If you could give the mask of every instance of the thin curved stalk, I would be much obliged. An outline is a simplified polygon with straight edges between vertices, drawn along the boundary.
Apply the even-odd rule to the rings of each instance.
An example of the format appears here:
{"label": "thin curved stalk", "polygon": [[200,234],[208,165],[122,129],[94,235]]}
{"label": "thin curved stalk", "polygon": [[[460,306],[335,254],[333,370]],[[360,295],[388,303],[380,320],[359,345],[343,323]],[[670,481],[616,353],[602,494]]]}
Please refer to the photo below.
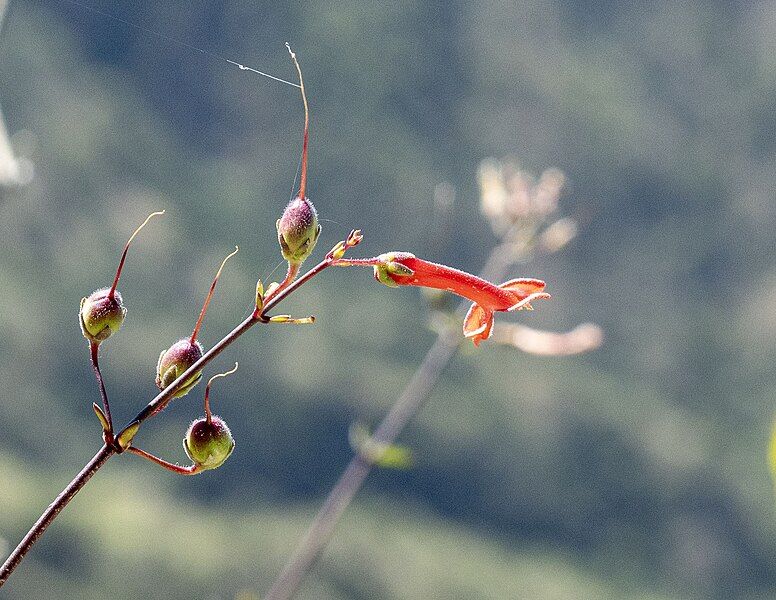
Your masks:
{"label": "thin curved stalk", "polygon": [[98,384],[104,412],[106,417],[109,430],[105,433],[112,436],[113,430],[113,423],[107,393],[99,364],[99,342],[92,341],[90,344],[90,356],[93,368]]}

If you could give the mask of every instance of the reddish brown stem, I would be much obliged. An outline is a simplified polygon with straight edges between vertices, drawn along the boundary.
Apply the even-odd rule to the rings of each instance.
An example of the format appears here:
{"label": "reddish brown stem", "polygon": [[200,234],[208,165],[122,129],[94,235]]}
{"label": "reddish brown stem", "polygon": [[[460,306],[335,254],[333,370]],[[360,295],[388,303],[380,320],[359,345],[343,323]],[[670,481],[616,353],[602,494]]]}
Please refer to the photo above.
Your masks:
{"label": "reddish brown stem", "polygon": [[114,299],[116,290],[124,264],[129,247],[129,241],[125,246],[122,254],[120,260],[112,285],[110,289],[107,297],[112,300]]}
{"label": "reddish brown stem", "polygon": [[333,266],[347,267],[352,266],[374,266],[379,265],[381,261],[376,257],[370,258],[344,258],[335,262]]}
{"label": "reddish brown stem", "polygon": [[218,378],[225,377],[236,372],[240,364],[236,362],[234,368],[226,372],[217,374],[210,378],[206,386],[204,398],[204,409],[208,426],[212,421],[212,415],[210,407],[209,399],[211,386],[213,381]]}
{"label": "reddish brown stem", "polygon": [[296,55],[291,49],[290,45],[286,43],[287,48],[293,61],[297,71],[299,79],[299,85],[303,101],[305,117],[304,128],[302,157],[301,162],[300,187],[297,196],[303,199],[306,197],[307,167],[309,127],[309,110],[301,69],[297,60]]}
{"label": "reddish brown stem", "polygon": [[226,262],[235,254],[239,251],[239,247],[235,247],[235,250],[224,259],[219,268],[212,282],[199,316],[191,336],[190,341],[193,345],[196,340],[204,319],[206,313],[215,290],[216,286]]}
{"label": "reddish brown stem", "polygon": [[143,223],[134,231],[125,245],[120,260],[113,283],[108,293],[107,297],[112,300],[114,299],[116,290],[129,248],[133,240],[136,236],[153,216],[163,215],[166,211],[162,210],[162,211],[155,212],[149,215]]}
{"label": "reddish brown stem", "polygon": [[[308,143],[308,126],[307,121],[308,119],[306,111],[305,116],[305,127],[303,139],[303,147],[300,180],[300,186],[298,194],[298,197],[303,199],[306,197],[307,167]],[[306,99],[305,104],[306,106]]]}
{"label": "reddish brown stem", "polygon": [[19,544],[0,567],[0,588],[6,582],[8,578],[20,563],[31,548],[61,511],[73,498],[78,492],[116,451],[110,446],[104,445],[68,485],[46,509]]}
{"label": "reddish brown stem", "polygon": [[268,302],[281,291],[290,285],[294,280],[298,274],[300,269],[301,263],[295,263],[289,261],[288,264],[287,272],[283,281],[264,298],[264,303]]}
{"label": "reddish brown stem", "polygon": [[177,474],[189,476],[197,474],[201,472],[198,466],[194,464],[187,467],[178,465],[165,460],[158,457],[139,448],[129,446],[128,451],[132,453],[148,460],[164,468]]}
{"label": "reddish brown stem", "polygon": [[108,397],[99,365],[98,357],[99,353],[99,347],[100,343],[95,341],[90,341],[90,355],[93,368],[99,387],[101,397],[105,416],[109,426],[109,430],[105,433],[108,439],[104,440],[109,444],[112,443],[113,424],[109,404]]}
{"label": "reddish brown stem", "polygon": [[204,410],[207,424],[210,425],[212,422],[212,413],[210,407],[209,396],[210,388],[210,384],[209,382],[205,390],[204,405]]}

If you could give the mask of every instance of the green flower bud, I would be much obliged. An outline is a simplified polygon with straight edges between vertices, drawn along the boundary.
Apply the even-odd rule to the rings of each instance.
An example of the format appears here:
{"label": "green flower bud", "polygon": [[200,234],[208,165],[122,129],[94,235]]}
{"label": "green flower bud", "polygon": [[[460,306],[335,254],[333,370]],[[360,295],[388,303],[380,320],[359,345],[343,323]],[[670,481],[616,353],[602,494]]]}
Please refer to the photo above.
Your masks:
{"label": "green flower bud", "polygon": [[403,259],[412,258],[416,258],[412,254],[404,252],[390,252],[379,255],[377,258],[379,262],[373,266],[374,277],[377,281],[389,287],[398,287],[398,284],[393,276],[400,277],[408,277],[413,275],[414,271],[398,261]]}
{"label": "green flower bud", "polygon": [[222,465],[231,454],[235,447],[235,443],[231,433],[225,422],[217,416],[213,415],[210,421],[203,417],[192,422],[186,433],[183,443],[184,449],[191,460],[203,470],[214,469]]}
{"label": "green flower bud", "polygon": [[289,203],[282,216],[277,222],[278,239],[281,249],[282,256],[291,263],[301,263],[309,257],[317,242],[321,229],[318,220],[317,212],[313,204],[305,197],[298,196]]}
{"label": "green flower bud", "polygon": [[127,310],[124,306],[120,293],[116,291],[110,296],[110,288],[105,288],[96,291],[81,301],[79,313],[79,319],[82,332],[85,338],[91,342],[102,342],[119,330],[125,318]]}
{"label": "green flower bud", "polygon": [[[175,343],[168,349],[161,353],[157,364],[156,385],[160,390],[164,390],[198,360],[203,356],[203,349],[200,343],[196,341],[192,342],[190,338],[184,338]],[[177,398],[185,395],[201,380],[202,372],[200,371],[191,376],[175,393],[173,397]]]}

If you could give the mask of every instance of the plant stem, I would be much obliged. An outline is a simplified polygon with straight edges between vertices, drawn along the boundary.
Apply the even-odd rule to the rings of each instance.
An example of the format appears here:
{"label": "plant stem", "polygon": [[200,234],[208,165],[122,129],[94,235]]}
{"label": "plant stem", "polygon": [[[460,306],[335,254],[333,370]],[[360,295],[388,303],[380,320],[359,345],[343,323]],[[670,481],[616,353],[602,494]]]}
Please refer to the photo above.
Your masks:
{"label": "plant stem", "polygon": [[[192,375],[199,371],[255,324],[268,322],[267,313],[288,296],[313,277],[337,261],[328,254],[324,259],[298,279],[280,291],[228,334],[150,402],[114,439],[119,440],[125,432],[158,413],[169,401],[180,386]],[[113,455],[125,451],[116,443],[112,445],[104,445],[100,450],[47,508],[0,568],[0,589],[34,544],[42,535],[50,524],[75,495],[103,465]],[[91,358],[96,359],[94,351]]]}
{"label": "plant stem", "polygon": [[265,302],[268,302],[276,295],[291,284],[296,277],[299,271],[301,265],[298,263],[288,262],[287,272],[282,282],[270,293],[269,292],[265,298]]}
{"label": "plant stem", "polygon": [[[330,540],[340,519],[362,486],[373,466],[357,454],[352,459],[329,494],[301,541],[266,595],[263,600],[288,600],[293,597],[299,586]],[[456,353],[461,339],[458,331],[449,328],[441,332],[412,378],[373,435],[375,443],[389,445],[393,443],[412,417],[420,410],[447,365]],[[499,245],[491,253],[482,271],[482,278],[490,280],[503,278],[512,261],[504,258],[507,254]],[[470,303],[464,302],[458,312],[463,312]]]}
{"label": "plant stem", "polygon": [[0,569],[0,588],[4,584],[10,575],[24,558],[27,553],[61,511],[73,498],[78,492],[115,452],[114,448],[104,444],[96,454],[47,508],[18,545],[5,561]]}
{"label": "plant stem", "polygon": [[183,466],[172,463],[143,450],[142,449],[130,446],[128,451],[160,466],[174,473],[186,476],[197,475],[200,471],[199,465],[194,464],[187,466]]}
{"label": "plant stem", "polygon": [[273,296],[260,310],[256,310],[195,362],[164,390],[157,395],[116,437],[120,437],[127,429],[137,423],[141,423],[160,412],[160,408],[167,404],[181,385],[215,358],[242,335],[258,323],[267,322],[266,314],[279,303],[310,279],[332,264],[332,259],[326,258],[298,279]]}
{"label": "plant stem", "polygon": [[[109,426],[109,431],[105,432],[109,436],[113,436],[113,423],[110,410],[108,398],[104,382],[99,365],[99,342],[91,341],[90,344],[90,355],[93,368],[98,384],[106,418]],[[111,442],[109,438],[106,442]]]}
{"label": "plant stem", "polygon": [[234,251],[225,258],[221,264],[212,282],[208,293],[204,302],[190,339],[191,344],[195,343],[214,293],[215,289],[224,267],[227,261],[239,251],[239,247],[236,246]]}

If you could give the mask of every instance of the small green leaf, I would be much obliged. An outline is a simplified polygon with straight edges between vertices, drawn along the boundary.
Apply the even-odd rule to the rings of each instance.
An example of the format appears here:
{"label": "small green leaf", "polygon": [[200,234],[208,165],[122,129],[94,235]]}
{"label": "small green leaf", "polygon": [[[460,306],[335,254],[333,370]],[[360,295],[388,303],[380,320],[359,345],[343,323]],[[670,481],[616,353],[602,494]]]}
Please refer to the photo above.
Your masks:
{"label": "small green leaf", "polygon": [[329,253],[330,257],[335,260],[338,260],[344,257],[347,247],[345,242],[341,241],[335,245]]}
{"label": "small green leaf", "polygon": [[413,463],[412,451],[406,446],[387,444],[376,442],[371,436],[368,429],[360,423],[354,423],[350,429],[349,436],[351,447],[365,460],[374,466],[385,468],[404,470],[410,468]]}
{"label": "small green leaf", "polygon": [[117,441],[120,447],[125,450],[130,446],[133,439],[140,427],[140,422],[135,421],[117,436]]}
{"label": "small green leaf", "polygon": [[405,446],[395,445],[382,446],[382,450],[378,451],[379,455],[372,460],[372,464],[379,467],[392,469],[403,470],[409,469],[413,464],[413,457],[411,449]]}
{"label": "small green leaf", "polygon": [[311,324],[315,323],[315,317],[311,316],[302,318],[293,318],[289,315],[277,315],[269,318],[269,322],[274,323],[292,324],[296,325],[307,324]]}
{"label": "small green leaf", "polygon": [[259,279],[256,285],[256,293],[255,300],[256,310],[259,311],[262,309],[264,300],[264,290],[262,281]]}
{"label": "small green leaf", "polygon": [[110,432],[110,426],[106,417],[102,409],[95,403],[93,403],[93,409],[99,420],[101,425],[104,432]]}

